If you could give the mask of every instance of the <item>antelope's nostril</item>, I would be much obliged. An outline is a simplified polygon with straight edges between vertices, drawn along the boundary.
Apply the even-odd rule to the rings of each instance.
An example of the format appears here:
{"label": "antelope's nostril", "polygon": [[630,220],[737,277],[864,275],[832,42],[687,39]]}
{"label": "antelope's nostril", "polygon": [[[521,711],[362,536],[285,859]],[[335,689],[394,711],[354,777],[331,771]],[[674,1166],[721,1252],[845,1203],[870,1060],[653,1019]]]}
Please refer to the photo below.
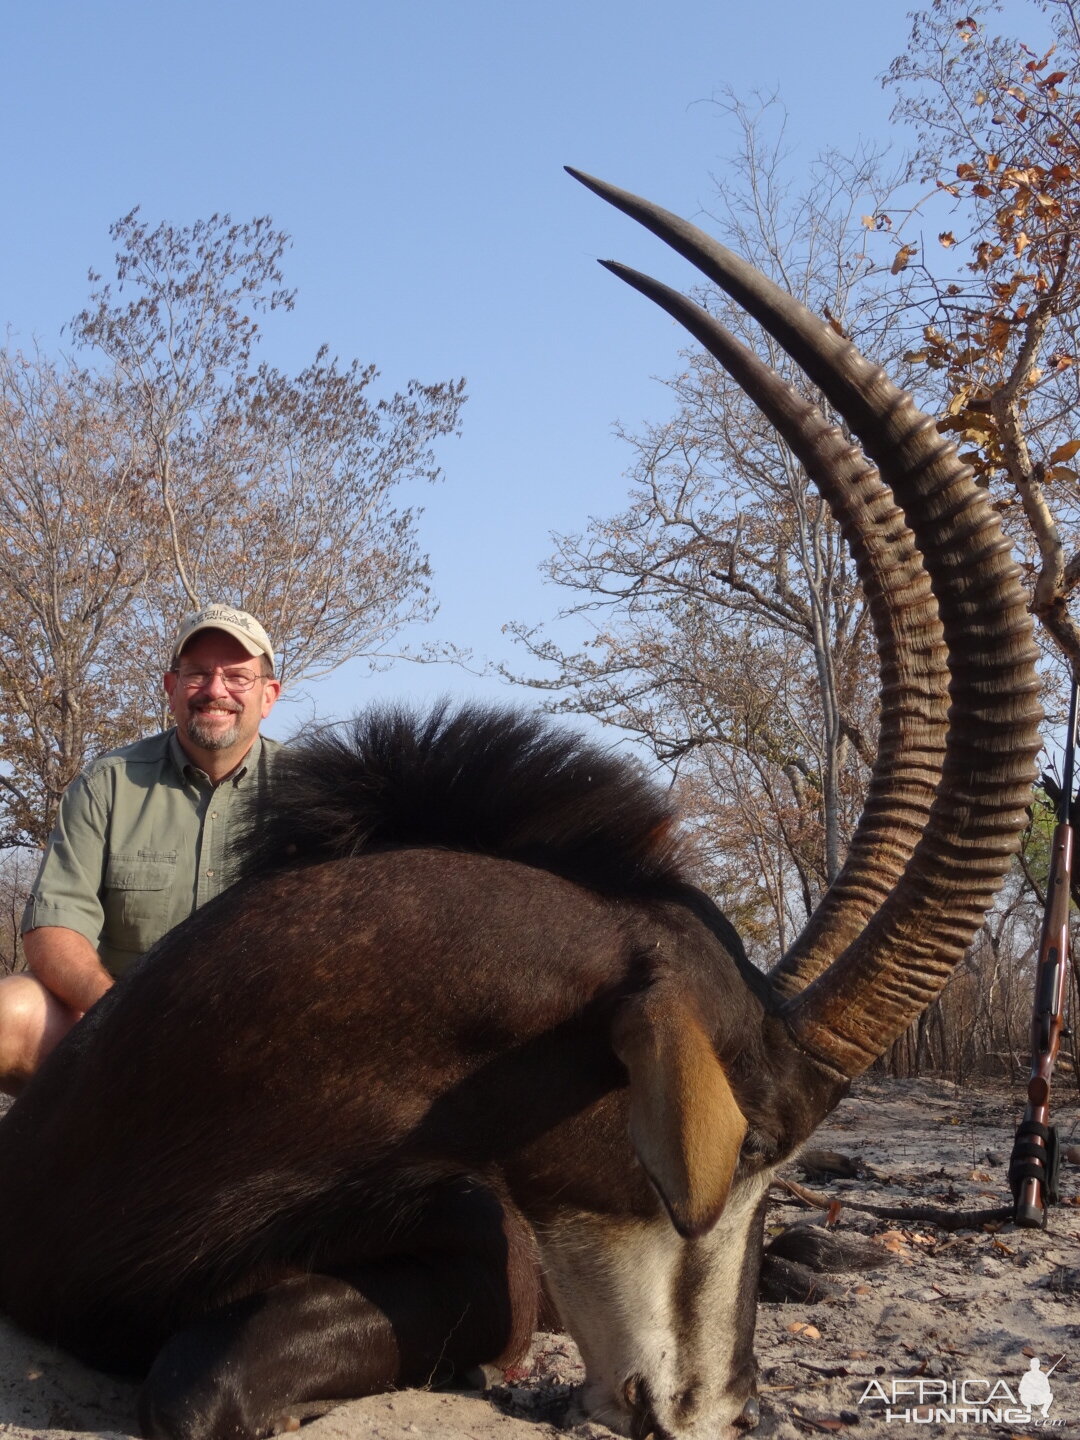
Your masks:
{"label": "antelope's nostril", "polygon": [[668,1433],[657,1421],[653,1411],[653,1400],[648,1382],[643,1375],[630,1375],[623,1384],[623,1399],[631,1415],[630,1435],[633,1440],[671,1440]]}
{"label": "antelope's nostril", "polygon": [[639,1375],[630,1375],[625,1381],[623,1387],[623,1398],[631,1416],[631,1440],[646,1440],[652,1431],[650,1409],[648,1401],[648,1386],[643,1377]]}
{"label": "antelope's nostril", "polygon": [[635,1374],[627,1377],[623,1385],[623,1400],[627,1408],[632,1414],[637,1412],[643,1402],[643,1394],[645,1383],[643,1377]]}
{"label": "antelope's nostril", "polygon": [[757,1426],[761,1418],[759,1401],[754,1395],[747,1400],[740,1415],[733,1423],[741,1430],[750,1430]]}

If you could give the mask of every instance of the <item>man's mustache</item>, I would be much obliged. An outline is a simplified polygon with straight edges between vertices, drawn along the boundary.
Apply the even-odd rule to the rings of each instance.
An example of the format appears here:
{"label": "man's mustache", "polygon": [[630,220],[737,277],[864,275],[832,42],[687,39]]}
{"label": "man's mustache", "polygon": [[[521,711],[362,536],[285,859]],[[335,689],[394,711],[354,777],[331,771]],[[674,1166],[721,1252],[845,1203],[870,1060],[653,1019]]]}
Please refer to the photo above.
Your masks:
{"label": "man's mustache", "polygon": [[235,701],[215,700],[202,702],[192,707],[193,713],[202,713],[207,711],[216,710],[237,714],[242,712],[243,707]]}

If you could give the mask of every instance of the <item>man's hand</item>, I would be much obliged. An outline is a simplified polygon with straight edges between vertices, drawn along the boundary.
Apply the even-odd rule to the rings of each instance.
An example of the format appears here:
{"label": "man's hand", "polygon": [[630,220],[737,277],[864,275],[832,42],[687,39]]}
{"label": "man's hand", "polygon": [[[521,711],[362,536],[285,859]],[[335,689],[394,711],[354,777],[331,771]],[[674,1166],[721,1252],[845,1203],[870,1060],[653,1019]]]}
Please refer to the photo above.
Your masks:
{"label": "man's hand", "polygon": [[79,932],[61,926],[42,926],[24,933],[23,944],[29,970],[44,987],[72,1010],[81,1013],[89,1009],[114,983],[113,977],[106,971],[94,946]]}

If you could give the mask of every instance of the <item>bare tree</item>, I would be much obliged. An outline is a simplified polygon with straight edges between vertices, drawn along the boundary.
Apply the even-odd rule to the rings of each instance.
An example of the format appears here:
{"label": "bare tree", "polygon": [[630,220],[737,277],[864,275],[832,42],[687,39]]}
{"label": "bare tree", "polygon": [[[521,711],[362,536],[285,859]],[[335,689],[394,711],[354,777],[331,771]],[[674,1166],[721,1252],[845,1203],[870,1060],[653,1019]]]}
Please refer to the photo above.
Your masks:
{"label": "bare tree", "polygon": [[36,870],[36,862],[21,849],[12,849],[0,856],[0,975],[17,973],[26,967],[22,946],[20,925],[26,896]]}
{"label": "bare tree", "polygon": [[160,672],[182,613],[214,600],[256,611],[273,635],[287,679],[323,673],[352,656],[380,654],[401,624],[432,612],[428,564],[418,544],[415,508],[398,505],[399,486],[438,478],[432,444],[457,428],[464,382],[410,383],[401,393],[379,394],[375,367],[336,361],[323,352],[294,378],[254,361],[259,316],[292,307],[279,267],[287,239],[265,218],[239,225],[220,215],[187,227],[147,227],[134,211],[112,227],[119,248],[115,283],[94,276],[90,304],[74,321],[74,338],[92,354],[87,368],[11,353],[0,354],[0,845],[40,845],[49,833],[61,792],[89,757],[161,724]]}
{"label": "bare tree", "polygon": [[[144,719],[145,677],[124,658],[118,639],[156,562],[157,536],[140,480],[138,448],[115,387],[106,379],[54,364],[43,357],[0,352],[0,759],[0,845],[39,845],[48,834],[60,795],[91,752],[134,737]],[[144,653],[140,666],[152,663]]]}
{"label": "bare tree", "polygon": [[115,286],[96,277],[90,305],[74,321],[75,338],[105,356],[115,368],[147,461],[143,479],[158,501],[168,563],[155,571],[148,613],[162,644],[183,612],[213,600],[226,600],[258,613],[276,639],[285,678],[325,673],[353,655],[378,653],[403,623],[430,615],[429,567],[418,545],[413,508],[397,509],[395,492],[406,482],[439,478],[431,444],[457,428],[465,382],[409,383],[404,392],[379,396],[375,366],[336,361],[324,350],[295,378],[252,361],[260,330],[254,316],[293,307],[279,264],[288,240],[266,216],[243,225],[219,215],[187,227],[147,226],[134,211],[111,228],[118,245]]}

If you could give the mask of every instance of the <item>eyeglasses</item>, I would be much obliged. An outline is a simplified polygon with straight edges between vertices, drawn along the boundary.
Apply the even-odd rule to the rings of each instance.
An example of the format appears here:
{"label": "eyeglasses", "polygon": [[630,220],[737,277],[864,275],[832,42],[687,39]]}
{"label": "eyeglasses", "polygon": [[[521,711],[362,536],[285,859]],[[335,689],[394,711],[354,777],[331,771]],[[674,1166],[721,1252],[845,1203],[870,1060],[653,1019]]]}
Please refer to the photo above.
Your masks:
{"label": "eyeglasses", "polygon": [[180,683],[188,690],[200,689],[210,685],[215,677],[220,677],[224,686],[230,693],[241,694],[249,692],[257,682],[271,677],[244,670],[228,670],[218,667],[212,670],[176,670]]}

